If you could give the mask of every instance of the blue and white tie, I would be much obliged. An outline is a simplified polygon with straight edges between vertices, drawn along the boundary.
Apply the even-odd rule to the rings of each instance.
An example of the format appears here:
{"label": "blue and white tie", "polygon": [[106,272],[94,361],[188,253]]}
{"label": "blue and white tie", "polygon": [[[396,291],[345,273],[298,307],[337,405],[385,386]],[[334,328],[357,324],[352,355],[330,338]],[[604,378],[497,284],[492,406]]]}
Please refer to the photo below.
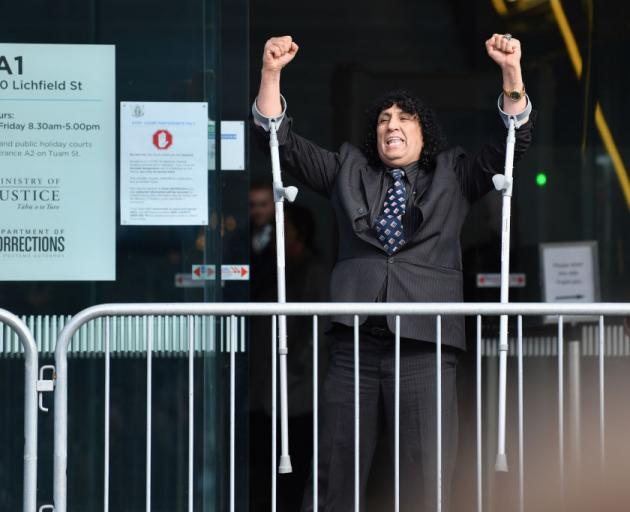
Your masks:
{"label": "blue and white tie", "polygon": [[402,221],[402,217],[406,211],[406,189],[403,181],[404,171],[401,169],[393,169],[386,172],[393,177],[394,183],[387,191],[381,214],[375,218],[374,227],[378,239],[383,245],[388,254],[392,255],[402,248],[406,243]]}

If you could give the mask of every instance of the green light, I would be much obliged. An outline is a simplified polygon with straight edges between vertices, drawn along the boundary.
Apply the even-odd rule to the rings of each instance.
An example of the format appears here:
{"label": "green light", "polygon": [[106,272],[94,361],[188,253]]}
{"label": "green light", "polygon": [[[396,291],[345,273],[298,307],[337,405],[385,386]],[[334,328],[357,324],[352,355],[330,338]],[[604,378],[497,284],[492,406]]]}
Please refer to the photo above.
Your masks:
{"label": "green light", "polygon": [[544,187],[547,183],[547,175],[543,172],[539,172],[536,176],[536,184],[540,187]]}

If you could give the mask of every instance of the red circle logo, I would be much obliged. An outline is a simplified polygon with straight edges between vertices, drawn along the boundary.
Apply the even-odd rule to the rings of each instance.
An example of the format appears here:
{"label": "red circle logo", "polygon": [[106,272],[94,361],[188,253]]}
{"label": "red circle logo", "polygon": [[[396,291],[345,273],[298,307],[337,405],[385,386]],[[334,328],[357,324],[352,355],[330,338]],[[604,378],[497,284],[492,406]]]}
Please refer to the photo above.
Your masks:
{"label": "red circle logo", "polygon": [[155,147],[159,150],[166,150],[172,145],[173,141],[173,136],[168,130],[162,129],[154,133],[152,140]]}

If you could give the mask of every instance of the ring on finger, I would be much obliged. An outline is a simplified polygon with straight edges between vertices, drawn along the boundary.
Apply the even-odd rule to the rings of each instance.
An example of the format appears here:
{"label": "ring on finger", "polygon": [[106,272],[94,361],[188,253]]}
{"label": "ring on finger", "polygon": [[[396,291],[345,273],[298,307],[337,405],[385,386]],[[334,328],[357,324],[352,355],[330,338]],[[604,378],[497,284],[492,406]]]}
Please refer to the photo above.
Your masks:
{"label": "ring on finger", "polygon": [[512,39],[512,35],[509,33],[507,33],[501,36],[508,41],[510,41]]}

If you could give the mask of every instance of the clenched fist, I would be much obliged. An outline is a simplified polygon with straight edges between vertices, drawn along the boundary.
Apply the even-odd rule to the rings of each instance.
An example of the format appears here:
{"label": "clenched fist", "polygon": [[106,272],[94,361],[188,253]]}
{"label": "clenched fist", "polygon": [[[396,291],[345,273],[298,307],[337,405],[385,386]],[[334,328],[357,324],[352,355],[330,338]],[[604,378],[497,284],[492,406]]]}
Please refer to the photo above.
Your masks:
{"label": "clenched fist", "polygon": [[514,38],[501,34],[493,34],[485,43],[486,49],[489,56],[503,69],[507,67],[516,68],[520,67],[521,49],[520,41]]}
{"label": "clenched fist", "polygon": [[292,40],[291,36],[271,37],[265,44],[263,55],[263,71],[280,72],[287,64],[293,60],[299,48],[297,44]]}

